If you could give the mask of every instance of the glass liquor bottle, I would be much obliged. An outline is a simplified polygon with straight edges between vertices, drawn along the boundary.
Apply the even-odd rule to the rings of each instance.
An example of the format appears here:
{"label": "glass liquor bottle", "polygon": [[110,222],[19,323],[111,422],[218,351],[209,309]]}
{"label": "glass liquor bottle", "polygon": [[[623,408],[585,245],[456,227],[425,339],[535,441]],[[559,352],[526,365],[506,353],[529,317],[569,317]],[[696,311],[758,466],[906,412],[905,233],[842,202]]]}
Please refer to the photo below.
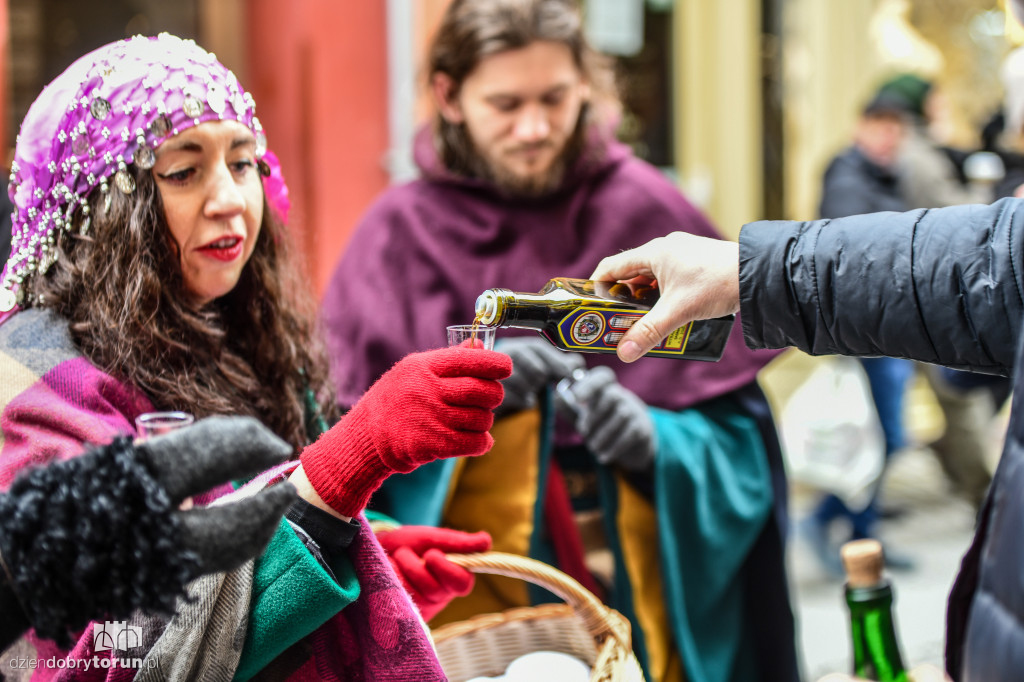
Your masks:
{"label": "glass liquor bottle", "polygon": [[892,611],[893,593],[890,582],[881,575],[884,563],[881,544],[876,540],[866,539],[846,543],[840,551],[847,576],[845,596],[850,613],[851,632],[853,655],[853,674],[858,677],[881,682],[908,682],[909,678],[901,657]]}
{"label": "glass liquor bottle", "polygon": [[[483,326],[520,328],[536,330],[555,346],[568,351],[613,353],[625,332],[655,304],[660,296],[656,288],[642,285],[563,278],[551,279],[539,293],[514,292],[508,289],[494,288],[485,291],[476,299],[476,320]],[[734,315],[692,322],[670,333],[665,340],[649,352],[649,356],[709,361],[718,361],[722,355],[734,322]]]}

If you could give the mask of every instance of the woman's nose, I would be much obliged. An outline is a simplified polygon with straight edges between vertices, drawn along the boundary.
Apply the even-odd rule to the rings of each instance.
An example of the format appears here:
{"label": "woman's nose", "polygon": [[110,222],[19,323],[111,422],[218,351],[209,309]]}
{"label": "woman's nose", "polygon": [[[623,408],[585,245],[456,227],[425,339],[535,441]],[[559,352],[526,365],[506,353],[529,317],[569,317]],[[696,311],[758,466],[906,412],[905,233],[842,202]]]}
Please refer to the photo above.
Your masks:
{"label": "woman's nose", "polygon": [[229,168],[225,165],[210,178],[211,185],[205,207],[205,211],[208,217],[219,217],[236,215],[245,209],[245,200]]}

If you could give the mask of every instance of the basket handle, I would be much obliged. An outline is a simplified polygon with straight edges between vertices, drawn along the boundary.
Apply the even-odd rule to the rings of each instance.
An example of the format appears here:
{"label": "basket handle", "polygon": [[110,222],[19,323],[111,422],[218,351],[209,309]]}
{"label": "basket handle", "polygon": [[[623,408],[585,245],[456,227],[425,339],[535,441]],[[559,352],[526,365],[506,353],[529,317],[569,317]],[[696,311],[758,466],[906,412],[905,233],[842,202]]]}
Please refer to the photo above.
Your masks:
{"label": "basket handle", "polygon": [[628,629],[624,629],[621,620],[616,620],[607,607],[576,580],[548,564],[530,558],[508,553],[494,551],[474,554],[446,554],[448,560],[474,573],[490,574],[520,579],[545,588],[565,601],[581,619],[587,631],[595,638],[602,639],[606,636],[612,636],[626,651],[631,648],[631,637]]}

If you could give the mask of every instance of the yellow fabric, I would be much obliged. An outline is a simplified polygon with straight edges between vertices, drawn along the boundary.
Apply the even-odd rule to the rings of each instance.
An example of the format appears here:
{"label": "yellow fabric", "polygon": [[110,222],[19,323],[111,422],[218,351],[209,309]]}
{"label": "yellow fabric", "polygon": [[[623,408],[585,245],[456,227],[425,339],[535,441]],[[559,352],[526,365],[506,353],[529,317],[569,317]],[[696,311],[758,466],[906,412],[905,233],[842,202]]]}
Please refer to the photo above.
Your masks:
{"label": "yellow fabric", "polygon": [[[491,431],[495,444],[491,451],[480,457],[464,459],[461,470],[457,471],[442,522],[443,526],[471,532],[484,530],[492,534],[493,550],[528,556],[534,525],[534,512],[539,486],[539,462],[541,415],[539,408],[516,413],[496,421]],[[466,597],[457,598],[430,622],[431,627],[465,619],[476,614],[498,612],[509,608],[530,605],[527,584],[521,580],[479,574],[472,593]]]}
{"label": "yellow fabric", "polygon": [[[6,406],[15,398],[39,380],[41,377],[7,354],[0,351],[0,365],[3,369],[3,381],[0,381],[0,406]],[[0,449],[4,444],[4,434],[0,429]]]}
{"label": "yellow fabric", "polygon": [[651,682],[683,682],[686,678],[679,653],[673,645],[663,593],[658,554],[659,548],[656,513],[652,505],[619,476],[616,476],[618,495],[618,510],[616,521],[622,553],[633,594],[635,615],[643,631],[648,657],[648,671]]}

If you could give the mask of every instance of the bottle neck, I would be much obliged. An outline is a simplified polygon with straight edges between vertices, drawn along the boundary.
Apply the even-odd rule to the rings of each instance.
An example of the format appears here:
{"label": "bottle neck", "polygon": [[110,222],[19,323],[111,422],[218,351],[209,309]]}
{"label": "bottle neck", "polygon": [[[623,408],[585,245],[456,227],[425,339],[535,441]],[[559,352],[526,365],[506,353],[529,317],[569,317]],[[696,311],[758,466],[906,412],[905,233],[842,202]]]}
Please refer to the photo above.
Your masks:
{"label": "bottle neck", "polygon": [[552,309],[556,309],[569,305],[570,294],[561,290],[545,293],[536,293],[516,292],[506,289],[495,288],[487,291],[478,299],[477,312],[483,325],[495,327],[542,330],[548,324]]}
{"label": "bottle neck", "polygon": [[853,651],[853,672],[856,676],[881,682],[906,682],[908,679],[901,656],[892,613],[893,592],[887,581],[871,587],[846,587],[846,600],[850,610]]}

